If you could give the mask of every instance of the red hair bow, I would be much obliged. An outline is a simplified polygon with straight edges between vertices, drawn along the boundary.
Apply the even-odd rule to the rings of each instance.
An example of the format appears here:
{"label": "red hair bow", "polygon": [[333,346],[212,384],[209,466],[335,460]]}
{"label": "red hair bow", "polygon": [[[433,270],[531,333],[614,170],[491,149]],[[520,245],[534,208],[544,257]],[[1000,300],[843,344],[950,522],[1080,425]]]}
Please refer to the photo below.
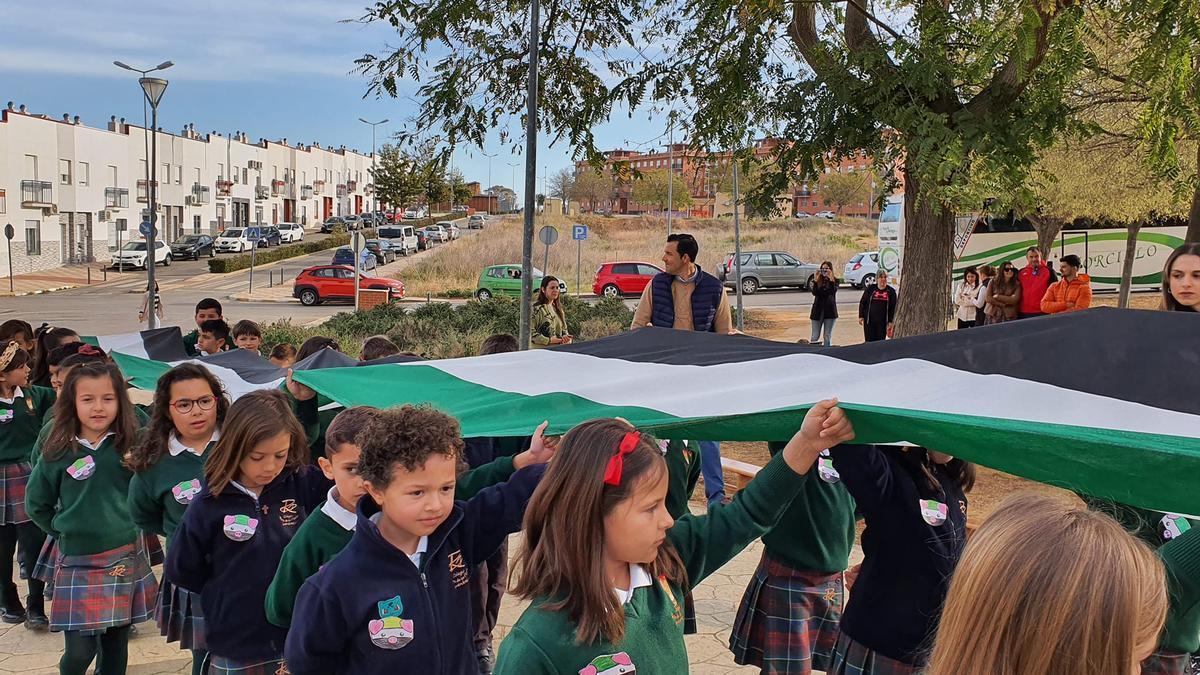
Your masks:
{"label": "red hair bow", "polygon": [[79,348],[77,353],[86,356],[103,356],[104,354],[101,350],[89,344],[86,344]]}
{"label": "red hair bow", "polygon": [[604,479],[604,484],[615,486],[620,485],[623,472],[623,463],[624,457],[632,452],[637,446],[641,438],[640,432],[632,431],[625,434],[616,452],[609,458],[606,469]]}

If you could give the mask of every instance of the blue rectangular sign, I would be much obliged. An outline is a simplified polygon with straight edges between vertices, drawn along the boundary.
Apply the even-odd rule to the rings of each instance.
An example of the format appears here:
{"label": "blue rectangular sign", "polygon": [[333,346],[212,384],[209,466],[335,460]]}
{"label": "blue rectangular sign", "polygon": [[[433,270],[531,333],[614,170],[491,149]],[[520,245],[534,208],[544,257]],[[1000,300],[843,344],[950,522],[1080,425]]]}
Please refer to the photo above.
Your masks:
{"label": "blue rectangular sign", "polygon": [[579,224],[577,224],[572,226],[572,236],[574,240],[586,240],[588,237],[588,226]]}

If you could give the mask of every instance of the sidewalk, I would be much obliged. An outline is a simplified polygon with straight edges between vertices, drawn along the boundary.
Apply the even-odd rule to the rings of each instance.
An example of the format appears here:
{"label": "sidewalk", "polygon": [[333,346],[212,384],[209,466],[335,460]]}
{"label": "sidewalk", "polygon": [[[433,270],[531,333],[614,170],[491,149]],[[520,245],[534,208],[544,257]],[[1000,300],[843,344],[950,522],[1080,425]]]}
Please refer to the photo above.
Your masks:
{"label": "sidewalk", "polygon": [[12,279],[12,292],[7,279],[0,281],[0,296],[21,296],[54,292],[89,284],[89,272],[90,274],[90,285],[97,285],[105,283],[105,270],[102,263],[71,265],[38,272],[15,275]]}

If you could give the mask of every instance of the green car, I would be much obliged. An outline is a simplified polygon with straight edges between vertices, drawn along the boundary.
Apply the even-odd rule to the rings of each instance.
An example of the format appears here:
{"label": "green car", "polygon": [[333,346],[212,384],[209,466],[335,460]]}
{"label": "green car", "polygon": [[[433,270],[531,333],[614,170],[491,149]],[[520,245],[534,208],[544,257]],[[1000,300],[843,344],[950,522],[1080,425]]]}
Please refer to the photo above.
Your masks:
{"label": "green car", "polygon": [[[496,295],[505,295],[513,297],[520,297],[522,288],[521,277],[521,264],[505,264],[487,267],[480,274],[475,295],[479,300],[487,300]],[[533,286],[535,290],[540,286],[544,273],[536,268],[533,268]],[[566,288],[565,283],[560,283],[560,288],[565,292]]]}

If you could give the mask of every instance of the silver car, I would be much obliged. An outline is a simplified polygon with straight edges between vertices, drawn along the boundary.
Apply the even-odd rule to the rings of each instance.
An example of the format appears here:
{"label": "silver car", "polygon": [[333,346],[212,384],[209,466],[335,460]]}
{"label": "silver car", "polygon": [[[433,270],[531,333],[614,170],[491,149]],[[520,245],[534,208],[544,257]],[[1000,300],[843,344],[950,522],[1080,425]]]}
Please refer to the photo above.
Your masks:
{"label": "silver car", "polygon": [[[805,263],[790,254],[780,251],[743,251],[741,259],[741,286],[743,294],[752,294],[761,288],[780,287],[798,287],[804,289],[810,288],[819,268],[819,263]],[[719,269],[721,279],[727,287],[735,284],[734,254],[730,253]]]}

